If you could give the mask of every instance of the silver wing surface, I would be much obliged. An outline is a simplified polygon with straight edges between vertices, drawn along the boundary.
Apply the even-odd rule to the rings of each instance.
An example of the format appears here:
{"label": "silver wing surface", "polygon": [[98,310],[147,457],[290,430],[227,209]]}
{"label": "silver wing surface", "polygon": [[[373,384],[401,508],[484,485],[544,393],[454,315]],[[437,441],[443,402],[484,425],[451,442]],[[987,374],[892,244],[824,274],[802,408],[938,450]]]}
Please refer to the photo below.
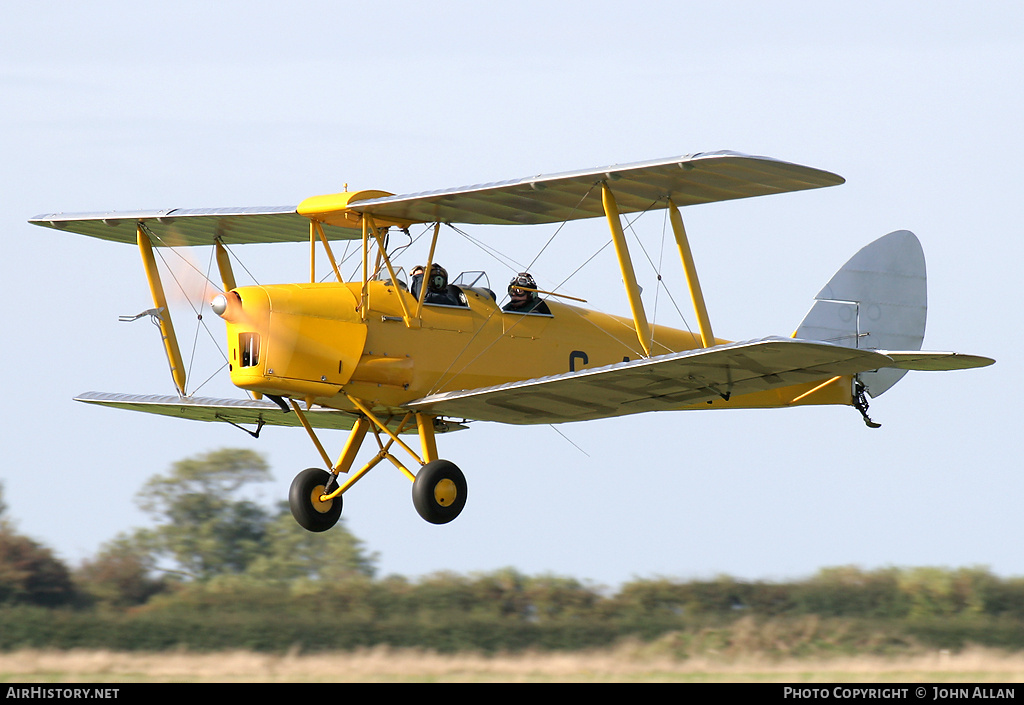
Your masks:
{"label": "silver wing surface", "polygon": [[[136,225],[141,222],[152,235],[153,245],[170,247],[212,245],[218,238],[227,245],[257,243],[299,242],[309,240],[309,219],[298,214],[294,205],[273,207],[255,207],[119,211],[84,213],[59,213],[35,216],[29,223],[107,240],[135,244],[137,238]],[[351,238],[356,231],[346,229],[325,227],[325,235],[332,239]]]}
{"label": "silver wing surface", "polygon": [[[600,181],[609,182],[622,214],[667,206],[667,197],[682,206],[811,189],[842,184],[843,178],[829,172],[768,158],[723,151],[683,156],[427,192],[356,201],[346,204],[346,210],[409,222],[437,222],[491,224],[539,224],[602,216]],[[30,223],[98,238],[135,244],[137,223],[145,224],[156,246],[211,245],[218,238],[227,244],[309,241],[310,217],[298,214],[298,206],[150,210],[46,214],[31,218]],[[361,238],[360,228],[324,226],[324,235],[332,240]]]}
{"label": "silver wing surface", "polygon": [[977,368],[994,364],[994,360],[988,357],[952,352],[926,351],[915,350],[907,351],[884,351],[877,351],[892,359],[891,367],[904,370],[931,371],[947,371]]}
{"label": "silver wing surface", "polygon": [[[88,392],[75,397],[76,401],[108,407],[200,421],[228,423],[237,426],[245,425],[298,427],[302,425],[294,411],[286,412],[276,404],[269,401],[245,399],[228,399],[193,397],[181,397],[173,395],[150,395]],[[350,430],[358,417],[355,413],[321,407],[306,408],[305,404],[300,401],[300,407],[312,427],[321,429]],[[449,422],[435,427],[435,432],[448,432],[466,429],[463,425]],[[411,434],[417,433],[415,425],[402,431]],[[396,430],[400,422],[396,419],[388,425]]]}
{"label": "silver wing surface", "polygon": [[[259,400],[180,397],[175,395],[147,395],[89,392],[78,396],[74,400],[97,405],[200,421],[225,423],[282,426],[302,426],[294,412],[286,412],[273,402]],[[311,425],[317,428],[342,430],[351,428],[357,416],[338,410],[315,407],[307,410],[302,404],[302,409]]]}
{"label": "silver wing surface", "polygon": [[434,394],[408,403],[410,409],[459,418],[518,424],[549,424],[597,419],[651,411],[672,410],[703,402],[862,372],[893,365],[892,359],[876,352],[789,338],[767,338],[659,356],[487,388]]}
{"label": "silver wing surface", "polygon": [[599,183],[606,181],[614,193],[621,214],[665,207],[671,197],[677,207],[811,189],[842,184],[845,179],[830,172],[768,158],[721,151],[590,169],[459,188],[358,201],[350,206],[355,211],[410,221],[512,225],[552,223],[605,216]]}

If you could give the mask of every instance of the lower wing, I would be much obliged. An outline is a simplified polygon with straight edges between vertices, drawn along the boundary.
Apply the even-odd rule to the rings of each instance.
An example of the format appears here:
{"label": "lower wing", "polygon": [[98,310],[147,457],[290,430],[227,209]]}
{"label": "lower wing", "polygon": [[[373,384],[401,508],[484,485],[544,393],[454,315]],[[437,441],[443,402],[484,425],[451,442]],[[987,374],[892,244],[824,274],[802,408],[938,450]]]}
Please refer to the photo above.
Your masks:
{"label": "lower wing", "polygon": [[868,371],[894,365],[892,358],[874,351],[843,347],[827,343],[786,338],[768,338],[760,340],[728,344],[620,363],[604,367],[478,389],[434,394],[406,404],[408,408],[440,415],[518,424],[547,424],[596,419],[650,411],[677,409],[703,402]]}
{"label": "lower wing", "polygon": [[[298,427],[302,425],[297,415],[272,402],[243,399],[229,399],[181,397],[174,395],[145,395],[90,392],[78,396],[74,400],[96,405],[201,421],[227,423],[244,429],[255,436],[264,425]],[[322,407],[306,408],[303,403],[300,408],[310,425],[314,428],[344,430],[350,429],[359,417],[356,413]],[[461,424],[448,423],[434,430],[441,432],[465,429]],[[255,430],[246,429],[243,424],[255,425]],[[415,425],[405,433],[416,433]],[[397,421],[389,425],[397,428]]]}

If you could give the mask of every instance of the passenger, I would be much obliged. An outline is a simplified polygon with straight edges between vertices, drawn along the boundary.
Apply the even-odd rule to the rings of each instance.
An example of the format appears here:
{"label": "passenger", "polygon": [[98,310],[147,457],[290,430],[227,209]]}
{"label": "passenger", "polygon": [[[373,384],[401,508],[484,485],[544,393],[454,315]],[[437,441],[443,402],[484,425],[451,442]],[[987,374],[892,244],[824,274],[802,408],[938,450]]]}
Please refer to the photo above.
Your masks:
{"label": "passenger", "polygon": [[422,265],[416,265],[411,272],[410,286],[409,289],[413,296],[418,299],[423,276],[424,268]]}
{"label": "passenger", "polygon": [[546,303],[540,298],[534,278],[528,273],[518,273],[511,281],[508,288],[510,300],[502,309],[506,312],[543,314],[550,315],[550,310]]}

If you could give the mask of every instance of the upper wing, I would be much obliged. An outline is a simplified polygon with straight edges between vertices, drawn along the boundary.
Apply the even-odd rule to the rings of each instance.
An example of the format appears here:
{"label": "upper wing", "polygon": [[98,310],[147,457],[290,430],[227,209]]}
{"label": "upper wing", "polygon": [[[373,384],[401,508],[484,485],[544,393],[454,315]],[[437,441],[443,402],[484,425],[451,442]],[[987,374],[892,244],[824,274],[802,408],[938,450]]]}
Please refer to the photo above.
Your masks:
{"label": "upper wing", "polygon": [[789,338],[767,338],[762,340],[722,345],[615,364],[609,366],[481,389],[436,394],[413,401],[407,406],[415,410],[462,418],[521,424],[556,423],[587,420],[651,411],[677,409],[702,402],[871,370],[891,365],[892,359],[876,352]]}
{"label": "upper wing", "polygon": [[118,242],[136,243],[136,223],[141,221],[154,236],[154,246],[211,245],[217,237],[227,244],[308,241],[310,219],[323,223],[327,239],[353,239],[361,237],[358,214],[369,213],[380,223],[446,222],[488,224],[542,224],[604,215],[598,183],[609,180],[621,213],[664,207],[669,196],[680,206],[803,190],[841,184],[844,180],[833,173],[772,159],[729,152],[713,152],[550,175],[413,194],[378,197],[385,193],[369,191],[313,197],[296,206],[162,210],[37,215],[28,222]]}
{"label": "upper wing", "polygon": [[[271,207],[190,209],[177,209],[83,213],[61,213],[40,215],[30,219],[30,223],[103,239],[134,244],[137,237],[136,224],[142,221],[154,237],[153,244],[157,246],[181,246],[212,245],[217,238],[228,244],[291,242],[309,241],[309,219],[298,214],[295,206]],[[328,237],[338,239],[356,237],[355,231],[331,227]]]}
{"label": "upper wing", "polygon": [[416,222],[441,222],[491,224],[539,224],[604,216],[600,189],[594,186],[608,180],[621,213],[636,212],[664,206],[669,196],[679,206],[713,202],[803,190],[842,184],[845,179],[829,172],[764,157],[722,151],[705,153],[549,175],[436,191],[363,200],[350,205],[354,211]]}

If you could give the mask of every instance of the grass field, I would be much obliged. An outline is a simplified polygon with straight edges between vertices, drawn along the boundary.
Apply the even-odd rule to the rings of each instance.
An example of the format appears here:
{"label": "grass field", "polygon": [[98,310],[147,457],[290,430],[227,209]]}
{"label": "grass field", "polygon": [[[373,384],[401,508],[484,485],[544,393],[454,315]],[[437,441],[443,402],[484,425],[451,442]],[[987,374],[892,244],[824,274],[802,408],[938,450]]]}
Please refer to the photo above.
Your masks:
{"label": "grass field", "polygon": [[641,649],[625,646],[616,649],[583,653],[540,653],[488,656],[472,654],[441,654],[409,650],[371,649],[342,653],[306,655],[272,655],[243,652],[203,654],[185,652],[133,653],[98,651],[22,651],[0,654],[0,683],[226,682],[699,682],[748,683],[752,682],[847,683],[865,682],[972,683],[1008,683],[1024,681],[1024,655],[972,649],[958,654],[939,652],[912,657],[884,658],[866,657],[825,660],[790,659],[771,662],[748,656],[740,659],[675,659],[645,654]]}

